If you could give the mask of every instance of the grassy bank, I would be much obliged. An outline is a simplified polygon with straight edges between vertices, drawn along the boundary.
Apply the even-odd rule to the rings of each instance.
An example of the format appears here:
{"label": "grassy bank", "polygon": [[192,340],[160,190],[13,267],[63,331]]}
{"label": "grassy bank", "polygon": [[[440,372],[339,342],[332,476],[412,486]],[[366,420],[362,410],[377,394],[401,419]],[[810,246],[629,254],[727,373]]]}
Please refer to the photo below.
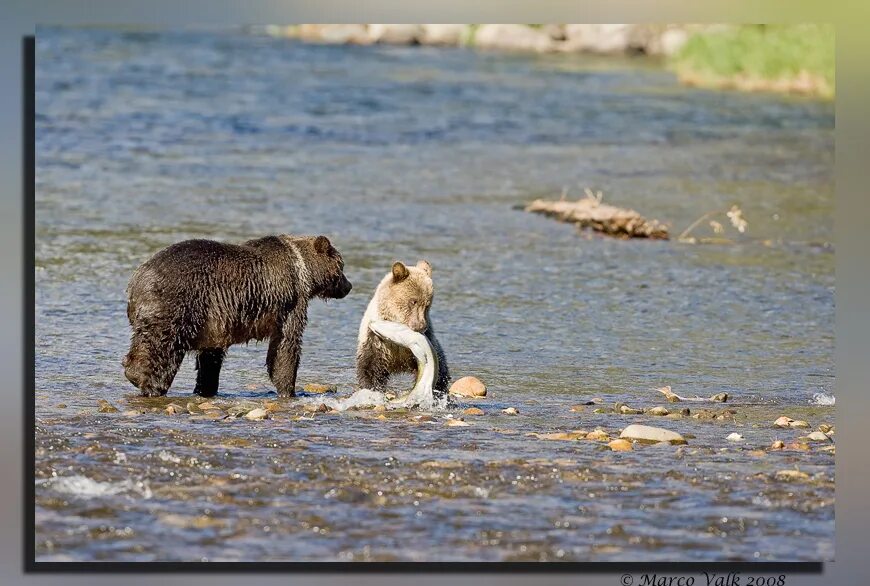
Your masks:
{"label": "grassy bank", "polygon": [[832,25],[748,25],[732,26],[693,35],[671,61],[682,82],[706,87],[729,88],[752,91],[775,91],[811,95],[827,99],[833,98],[835,91],[835,54],[834,29]]}

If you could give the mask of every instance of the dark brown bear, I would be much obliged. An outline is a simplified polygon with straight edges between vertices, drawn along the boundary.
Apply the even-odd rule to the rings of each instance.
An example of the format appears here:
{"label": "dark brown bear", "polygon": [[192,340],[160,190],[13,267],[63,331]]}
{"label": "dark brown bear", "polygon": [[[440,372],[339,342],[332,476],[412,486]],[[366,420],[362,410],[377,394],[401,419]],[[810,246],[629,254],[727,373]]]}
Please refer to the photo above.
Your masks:
{"label": "dark brown bear", "polygon": [[133,275],[127,289],[128,302],[127,313],[132,329],[131,347],[123,362],[126,377],[146,396],[161,396],[167,392],[187,352],[196,351],[197,380],[194,392],[205,397],[217,394],[220,369],[229,345],[269,338],[266,369],[280,396],[293,396],[309,300],[315,297],[341,299],[349,293],[352,286],[343,273],[344,263],[341,255],[325,236],[307,237],[280,235],[251,240],[239,245],[203,240],[187,240],[163,249],[139,267]]}

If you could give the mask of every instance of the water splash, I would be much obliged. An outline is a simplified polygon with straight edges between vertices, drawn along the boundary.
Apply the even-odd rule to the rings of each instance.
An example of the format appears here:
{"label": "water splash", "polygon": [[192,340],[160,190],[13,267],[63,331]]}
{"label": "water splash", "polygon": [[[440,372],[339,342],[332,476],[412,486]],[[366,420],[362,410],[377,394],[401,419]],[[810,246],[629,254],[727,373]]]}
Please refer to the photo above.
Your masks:
{"label": "water splash", "polygon": [[153,496],[147,482],[127,480],[116,482],[101,482],[82,475],[36,480],[37,485],[44,485],[57,492],[63,493],[85,498],[94,498],[127,493],[133,493],[144,498],[149,499]]}
{"label": "water splash", "polygon": [[811,401],[810,400],[811,404],[818,405],[831,406],[835,405],[836,399],[832,394],[828,394],[823,392],[813,394]]}

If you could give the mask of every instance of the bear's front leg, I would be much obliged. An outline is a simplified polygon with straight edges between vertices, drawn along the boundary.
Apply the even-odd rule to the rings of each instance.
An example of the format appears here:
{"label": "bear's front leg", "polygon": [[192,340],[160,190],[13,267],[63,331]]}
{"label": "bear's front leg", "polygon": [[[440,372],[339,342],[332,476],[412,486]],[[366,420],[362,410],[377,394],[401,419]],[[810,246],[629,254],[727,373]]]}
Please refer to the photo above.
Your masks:
{"label": "bear's front leg", "polygon": [[216,395],[218,391],[220,370],[227,351],[222,348],[200,350],[196,358],[196,368],[197,372],[196,383],[194,394],[206,397],[212,397]]}
{"label": "bear's front leg", "polygon": [[267,371],[280,397],[291,397],[295,395],[295,386],[298,368],[301,354],[302,338],[307,321],[307,306],[303,303],[298,303],[288,314],[285,319],[281,321],[271,337],[267,355]]}

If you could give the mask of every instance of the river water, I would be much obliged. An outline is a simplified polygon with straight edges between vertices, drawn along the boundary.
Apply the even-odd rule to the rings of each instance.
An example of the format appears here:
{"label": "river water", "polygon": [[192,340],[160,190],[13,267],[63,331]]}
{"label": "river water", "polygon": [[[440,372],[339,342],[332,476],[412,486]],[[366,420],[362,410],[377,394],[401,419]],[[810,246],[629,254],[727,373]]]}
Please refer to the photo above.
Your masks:
{"label": "river water", "polygon": [[[656,62],[563,55],[515,55],[446,48],[312,46],[235,31],[153,31],[43,28],[37,34],[36,111],[36,548],[39,561],[634,560],[832,560],[834,536],[834,455],[825,448],[767,450],[775,438],[792,443],[809,430],[773,428],[772,421],[782,414],[817,425],[834,423],[834,396],[833,105],[788,97],[704,91],[682,87]],[[339,397],[353,392],[356,330],[374,287],[395,259],[431,262],[437,294],[431,314],[454,376],[477,375],[490,389],[466,428],[444,425],[467,404],[419,420],[414,413],[306,413],[311,397],[281,401],[271,419],[258,422],[165,414],[166,404],[188,405],[196,372],[186,360],[166,400],[140,401],[119,365],[129,341],[123,289],[136,266],[165,245],[194,236],[234,241],[280,232],[328,235],[343,255],[354,290],[344,301],[312,303],[298,383],[337,384]],[[513,209],[537,197],[580,196],[584,186],[603,191],[606,201],[667,222],[676,233],[705,212],[739,204],[749,225],[731,244],[622,241],[579,234],[571,226]],[[220,381],[222,406],[276,399],[264,368],[265,344],[232,347]],[[688,436],[688,446],[638,446],[631,452],[611,452],[604,441],[545,441],[526,434],[601,427],[615,437],[629,422],[662,426]],[[620,401],[635,407],[690,407],[701,419],[595,413]],[[683,396],[730,394],[726,404],[667,404],[655,389],[666,384]],[[785,483],[775,472],[798,468],[808,477]],[[120,411],[100,413],[101,398]],[[746,437],[741,443],[724,440],[733,431]],[[596,397],[604,403],[569,409]]]}

